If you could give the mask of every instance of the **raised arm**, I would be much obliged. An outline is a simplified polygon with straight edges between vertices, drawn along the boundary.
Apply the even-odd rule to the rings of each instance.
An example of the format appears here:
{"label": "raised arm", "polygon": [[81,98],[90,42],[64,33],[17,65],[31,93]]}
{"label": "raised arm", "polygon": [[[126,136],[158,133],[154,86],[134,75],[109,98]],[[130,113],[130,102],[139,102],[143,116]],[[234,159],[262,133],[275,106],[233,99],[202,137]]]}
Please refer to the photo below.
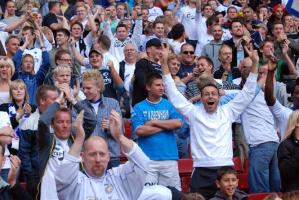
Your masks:
{"label": "raised arm", "polygon": [[292,74],[297,75],[296,67],[295,66],[293,62],[290,58],[288,54],[289,46],[288,46],[290,42],[291,41],[285,40],[283,44],[281,45],[283,46],[282,53],[283,58],[287,64],[289,71]]}
{"label": "raised arm", "polygon": [[95,20],[99,13],[99,9],[97,9],[95,14],[91,16],[89,14],[88,19],[88,24],[90,29],[92,33],[93,38],[94,37],[97,37],[97,30],[95,22]]}
{"label": "raised arm", "polygon": [[18,74],[21,72],[22,58],[22,57],[24,50],[28,47],[29,43],[28,36],[25,36],[25,40],[23,45],[20,48],[19,46],[19,50],[16,53],[13,58],[13,61],[15,65],[15,72],[13,76],[12,75],[12,80],[14,80],[18,78]]}
{"label": "raised arm", "polygon": [[181,114],[188,120],[190,112],[192,112],[194,105],[190,102],[178,91],[169,71],[167,60],[169,53],[169,49],[168,45],[164,45],[162,48],[162,59],[161,66],[163,73],[163,80],[165,88],[166,96],[167,94],[168,99],[178,111]]}
{"label": "raised arm", "polygon": [[44,45],[43,41],[42,37],[43,39],[42,33],[39,31],[38,30],[36,34],[37,36],[38,42],[42,50],[42,62],[41,66],[36,74],[37,82],[38,80],[38,85],[40,85],[42,84],[44,80],[46,75],[48,72],[50,65],[50,61],[49,54],[46,50],[46,48],[42,45]]}
{"label": "raised arm", "polygon": [[114,38],[113,33],[112,34],[109,18],[110,20],[110,12],[105,14],[105,18],[103,22],[103,34],[107,36],[112,40]]}
{"label": "raised arm", "polygon": [[48,107],[42,114],[40,117],[38,124],[37,138],[38,144],[40,149],[44,148],[49,145],[51,145],[50,125],[51,125],[52,120],[55,115],[56,111],[60,108],[60,104],[64,101],[63,92],[61,92],[59,96],[55,101],[55,102]]}
{"label": "raised arm", "polygon": [[137,46],[138,47],[139,47],[141,42],[141,38],[143,27],[142,20],[141,16],[137,16],[139,17],[135,20],[135,25],[133,31],[132,37],[131,37],[133,41]]}
{"label": "raised arm", "polygon": [[78,178],[80,158],[81,151],[84,143],[85,137],[85,132],[83,126],[83,121],[84,111],[81,111],[77,117],[75,124],[76,124],[76,136],[74,142],[71,147],[68,153],[69,154],[66,154],[64,159],[62,163],[58,168],[55,175],[55,178],[57,189],[59,199],[66,199],[67,196],[71,193],[77,193],[78,195],[78,190],[76,190],[76,186],[78,182]]}
{"label": "raised arm", "polygon": [[74,55],[75,60],[81,65],[84,65],[84,61],[85,57],[80,54],[80,53],[75,46],[75,42],[74,38],[70,38],[69,43],[70,48],[72,52]]}
{"label": "raised arm", "polygon": [[273,57],[273,58],[269,60],[268,65],[268,71],[265,86],[265,99],[268,106],[273,106],[275,104],[276,100],[276,98],[274,96],[274,81],[275,73],[277,65],[277,61],[276,58]]}
{"label": "raised arm", "polygon": [[116,86],[120,86],[123,82],[123,81],[119,75],[119,74],[116,70],[112,61],[110,59],[108,62],[109,71],[110,70],[113,81],[113,82]]}
{"label": "raised arm", "polygon": [[11,32],[17,28],[21,25],[25,23],[29,18],[27,14],[23,15],[22,15],[21,19],[16,21],[15,22],[11,24],[6,26],[4,29],[5,32]]}
{"label": "raised arm", "polygon": [[83,126],[83,122],[84,110],[82,110],[77,117],[75,124],[76,124],[76,136],[75,140],[68,153],[73,156],[79,158],[85,138],[85,132]]}
{"label": "raised arm", "polygon": [[196,0],[196,12],[201,13],[201,0]]}
{"label": "raised arm", "polygon": [[123,132],[123,128],[122,119],[120,115],[117,111],[113,110],[112,109],[110,116],[109,122],[110,130],[111,134],[116,141],[118,142],[125,153],[129,153],[132,150],[133,146],[133,141],[127,138],[122,134]]}
{"label": "raised arm", "polygon": [[255,96],[255,92],[257,84],[257,78],[258,68],[259,58],[258,54],[256,50],[253,50],[253,48],[251,45],[250,47],[244,46],[245,51],[246,51],[251,59],[253,64],[251,69],[251,73],[249,75],[243,88],[240,93],[238,93],[234,99],[224,106],[224,108],[229,110],[231,115],[231,120],[235,121],[251,102]]}
{"label": "raised arm", "polygon": [[180,7],[180,0],[175,0],[175,4],[176,4],[175,8],[172,10],[173,16],[176,16],[176,14],[178,10]]}

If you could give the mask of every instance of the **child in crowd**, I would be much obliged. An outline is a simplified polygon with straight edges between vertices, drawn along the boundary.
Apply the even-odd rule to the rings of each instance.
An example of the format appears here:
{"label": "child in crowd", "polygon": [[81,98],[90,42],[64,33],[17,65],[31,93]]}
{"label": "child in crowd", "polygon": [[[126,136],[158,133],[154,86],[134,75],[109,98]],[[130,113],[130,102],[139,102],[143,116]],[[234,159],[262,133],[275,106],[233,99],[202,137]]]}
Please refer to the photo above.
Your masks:
{"label": "child in crowd", "polygon": [[238,182],[237,173],[233,168],[233,167],[228,166],[224,166],[219,169],[218,172],[216,183],[218,190],[215,195],[216,196],[210,200],[246,200],[248,195],[244,192],[237,189],[238,185]]}

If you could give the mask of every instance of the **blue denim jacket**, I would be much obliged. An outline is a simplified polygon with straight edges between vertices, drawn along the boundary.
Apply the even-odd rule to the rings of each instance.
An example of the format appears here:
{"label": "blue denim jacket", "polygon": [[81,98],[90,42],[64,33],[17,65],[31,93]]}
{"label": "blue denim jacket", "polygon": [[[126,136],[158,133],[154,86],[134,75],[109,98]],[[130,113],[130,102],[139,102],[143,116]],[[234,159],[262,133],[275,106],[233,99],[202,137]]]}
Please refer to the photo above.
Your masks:
{"label": "blue denim jacket", "polygon": [[119,157],[120,155],[120,146],[114,139],[111,134],[109,130],[103,130],[101,126],[101,122],[103,118],[105,118],[109,117],[112,109],[116,110],[121,116],[121,112],[119,104],[117,100],[110,98],[106,97],[102,97],[101,99],[101,103],[99,105],[98,111],[96,114],[93,107],[89,101],[85,99],[86,100],[81,101],[82,105],[94,114],[97,120],[97,123],[95,128],[92,134],[93,135],[99,136],[106,140],[110,154],[111,159],[112,158]]}

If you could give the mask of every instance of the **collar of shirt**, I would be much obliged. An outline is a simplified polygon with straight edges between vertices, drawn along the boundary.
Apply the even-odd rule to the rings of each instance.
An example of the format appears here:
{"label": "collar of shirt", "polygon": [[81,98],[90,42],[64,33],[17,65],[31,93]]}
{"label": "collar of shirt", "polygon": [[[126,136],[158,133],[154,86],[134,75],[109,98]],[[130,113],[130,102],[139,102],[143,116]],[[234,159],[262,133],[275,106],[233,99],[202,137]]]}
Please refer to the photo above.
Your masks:
{"label": "collar of shirt", "polygon": [[93,101],[89,100],[90,103],[93,104],[100,104],[98,105],[102,104],[103,100],[102,102],[102,98],[97,99],[99,100]]}

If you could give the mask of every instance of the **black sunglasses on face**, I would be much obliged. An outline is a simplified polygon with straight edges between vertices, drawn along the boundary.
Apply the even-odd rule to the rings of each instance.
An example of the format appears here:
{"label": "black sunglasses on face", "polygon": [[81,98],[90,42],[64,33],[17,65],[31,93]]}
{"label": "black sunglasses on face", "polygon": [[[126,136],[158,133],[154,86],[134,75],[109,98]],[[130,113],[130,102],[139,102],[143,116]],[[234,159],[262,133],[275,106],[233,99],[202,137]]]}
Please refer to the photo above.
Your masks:
{"label": "black sunglasses on face", "polygon": [[194,51],[182,51],[184,52],[182,53],[187,55],[188,54],[193,55],[194,53]]}

